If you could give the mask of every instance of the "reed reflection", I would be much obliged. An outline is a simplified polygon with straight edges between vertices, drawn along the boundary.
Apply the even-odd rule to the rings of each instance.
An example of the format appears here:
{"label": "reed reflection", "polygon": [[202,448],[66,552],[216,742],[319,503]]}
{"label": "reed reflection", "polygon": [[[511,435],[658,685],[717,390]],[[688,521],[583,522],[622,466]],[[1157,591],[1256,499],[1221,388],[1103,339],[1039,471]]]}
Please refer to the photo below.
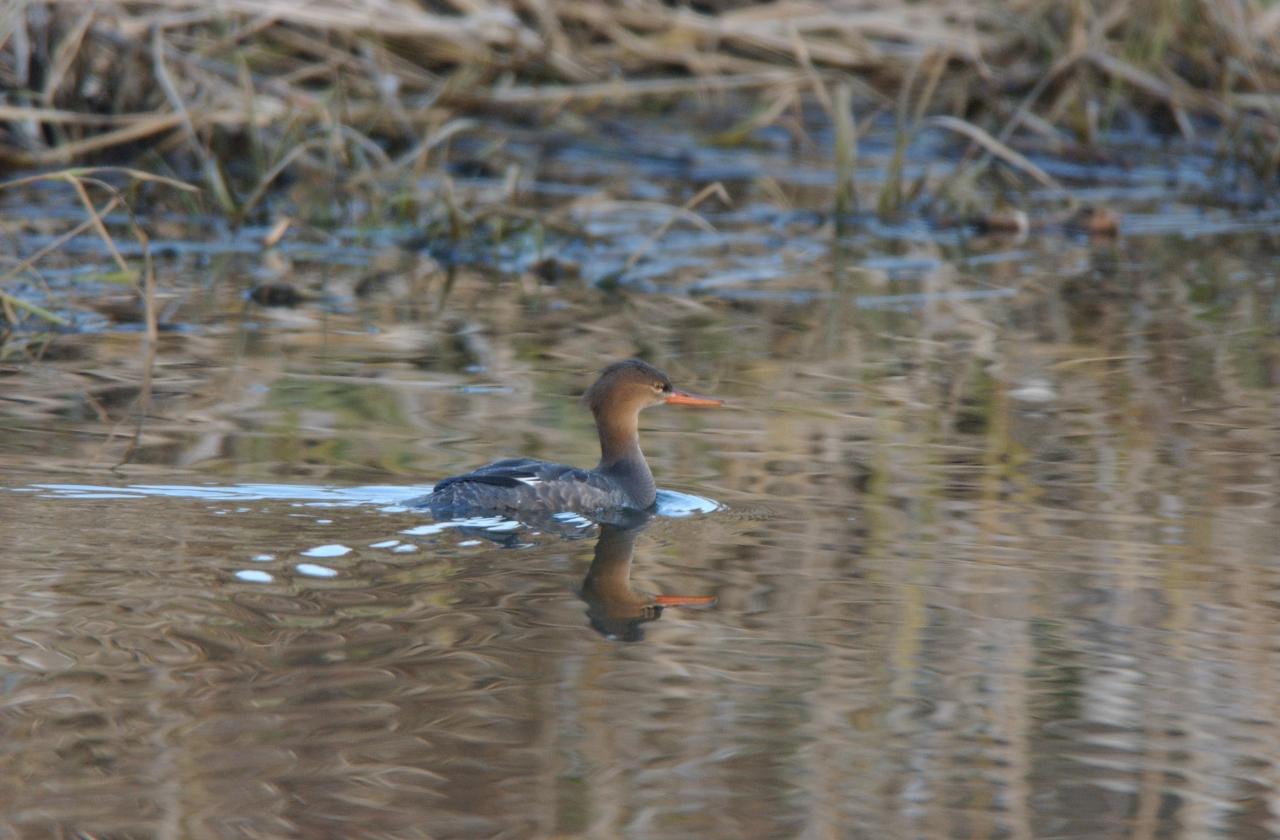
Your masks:
{"label": "reed reflection", "polygon": [[624,519],[599,522],[600,531],[591,565],[582,583],[580,595],[587,604],[587,614],[593,629],[608,639],[626,642],[641,641],[644,637],[643,625],[661,617],[666,607],[711,607],[717,599],[710,595],[655,595],[634,589],[630,581],[636,538],[653,520],[652,514],[636,512]]}

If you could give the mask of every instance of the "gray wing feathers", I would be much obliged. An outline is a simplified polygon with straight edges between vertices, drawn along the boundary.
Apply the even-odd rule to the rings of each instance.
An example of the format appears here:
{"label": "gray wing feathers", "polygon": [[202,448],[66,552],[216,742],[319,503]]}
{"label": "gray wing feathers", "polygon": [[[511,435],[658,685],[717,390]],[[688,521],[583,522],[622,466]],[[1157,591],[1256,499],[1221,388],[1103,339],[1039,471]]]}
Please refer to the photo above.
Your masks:
{"label": "gray wing feathers", "polygon": [[470,473],[444,479],[435,486],[432,493],[420,501],[434,511],[454,514],[532,510],[585,512],[625,506],[629,503],[620,490],[595,473],[564,465],[530,459],[505,459],[484,466]]}

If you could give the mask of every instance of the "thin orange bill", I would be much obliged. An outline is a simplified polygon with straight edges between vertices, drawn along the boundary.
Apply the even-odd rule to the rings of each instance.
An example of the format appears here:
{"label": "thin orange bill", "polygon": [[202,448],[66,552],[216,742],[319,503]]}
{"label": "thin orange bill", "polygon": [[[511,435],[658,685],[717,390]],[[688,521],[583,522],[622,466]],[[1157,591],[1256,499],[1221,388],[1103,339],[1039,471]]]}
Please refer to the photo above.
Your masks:
{"label": "thin orange bill", "polygon": [[666,398],[665,403],[672,405],[682,405],[698,407],[718,407],[724,405],[722,400],[699,396],[681,391],[675,390]]}
{"label": "thin orange bill", "polygon": [[713,606],[717,601],[716,596],[693,596],[671,595],[659,595],[654,597],[654,604],[661,606]]}

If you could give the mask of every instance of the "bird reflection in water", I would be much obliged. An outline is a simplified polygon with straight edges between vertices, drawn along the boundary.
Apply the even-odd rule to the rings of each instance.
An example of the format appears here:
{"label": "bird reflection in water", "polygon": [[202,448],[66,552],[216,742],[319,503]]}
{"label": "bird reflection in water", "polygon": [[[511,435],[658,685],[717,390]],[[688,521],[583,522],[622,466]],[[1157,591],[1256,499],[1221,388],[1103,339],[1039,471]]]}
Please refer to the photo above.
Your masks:
{"label": "bird reflection in water", "polygon": [[637,513],[633,516],[599,523],[600,531],[592,563],[582,584],[580,595],[587,604],[587,614],[593,628],[608,639],[629,642],[641,641],[644,636],[643,624],[659,619],[666,607],[709,607],[716,603],[715,595],[653,595],[632,589],[630,577],[636,538],[648,525],[652,519],[650,515]]}

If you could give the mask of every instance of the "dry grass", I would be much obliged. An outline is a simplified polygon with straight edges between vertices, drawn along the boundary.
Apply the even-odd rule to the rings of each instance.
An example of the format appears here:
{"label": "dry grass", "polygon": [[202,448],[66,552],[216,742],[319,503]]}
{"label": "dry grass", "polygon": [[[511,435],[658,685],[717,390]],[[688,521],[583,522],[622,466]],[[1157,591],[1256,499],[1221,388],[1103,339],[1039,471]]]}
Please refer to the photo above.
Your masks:
{"label": "dry grass", "polygon": [[[183,191],[194,190],[188,184],[137,170],[110,168],[83,168],[29,176],[0,184],[0,190],[19,188],[36,181],[52,181],[66,184],[73,190],[85,213],[84,220],[71,227],[46,245],[0,273],[0,285],[31,272],[41,260],[78,236],[91,231],[100,238],[118,270],[115,281],[135,286],[144,305],[147,339],[153,343],[158,335],[154,299],[154,276],[147,234],[137,220],[125,195],[103,177],[122,177],[134,184],[152,182]],[[129,213],[129,230],[142,246],[143,259],[140,267],[132,266],[124,259],[103,218],[120,207]],[[66,320],[61,316],[20,297],[6,293],[0,288],[0,313],[7,323],[18,323],[18,310],[23,310],[48,323],[66,327]],[[106,201],[97,206],[90,193],[91,188],[106,195]]]}
{"label": "dry grass", "polygon": [[[301,165],[348,172],[406,164],[419,165],[465,113],[519,107],[562,108],[748,89],[767,102],[791,102],[800,93],[816,95],[841,126],[841,170],[853,155],[854,125],[832,107],[851,98],[856,113],[897,107],[905,139],[928,118],[973,140],[969,156],[977,165],[999,160],[1044,184],[1047,178],[1014,149],[1022,136],[1063,144],[1091,144],[1115,118],[1138,116],[1189,136],[1205,125],[1222,126],[1231,148],[1274,177],[1280,143],[1280,8],[1255,0],[1145,0],[864,2],[707,3],[695,7],[648,0],[582,3],[571,0],[514,0],[500,5],[471,0],[268,0],[166,0],[84,3],[32,0],[0,14],[0,160],[13,167],[50,167],[157,152],[200,174],[211,196],[232,217],[243,216],[284,171]],[[226,172],[226,161],[248,150],[257,165],[251,178]]]}
{"label": "dry grass", "polygon": [[[836,229],[858,209],[893,215],[913,206],[944,220],[968,218],[994,191],[981,189],[988,173],[1034,187],[1057,187],[1029,151],[1106,154],[1104,132],[1113,125],[1144,126],[1190,139],[1209,132],[1223,153],[1251,166],[1262,184],[1274,182],[1280,162],[1280,7],[1257,0],[1009,0],[885,0],[782,0],[776,3],[537,0],[223,0],[215,5],[198,0],[27,0],[0,5],[0,169],[61,179],[77,191],[87,215],[58,241],[93,231],[112,247],[101,217],[124,202],[119,192],[94,206],[84,189],[116,190],[131,178],[172,175],[202,184],[203,206],[235,222],[281,223],[270,210],[281,183],[303,181],[316,190],[299,201],[322,215],[299,222],[324,227],[331,197],[352,196],[374,224],[399,218],[452,242],[520,232],[537,241],[552,227],[583,237],[573,215],[589,210],[576,201],[554,213],[521,205],[510,169],[504,187],[478,196],[455,191],[447,173],[427,192],[412,186],[422,174],[442,174],[454,139],[492,124],[551,121],[557,114],[662,103],[752,100],[743,120],[712,140],[735,144],[775,121],[803,134],[802,106],[816,101],[834,126],[832,197]],[[905,183],[907,149],[923,130],[956,136],[960,163],[944,181]],[[856,174],[863,129],[883,113],[894,116],[896,144],[877,195],[859,194]],[[60,314],[0,289],[0,323],[61,322]],[[669,221],[702,222],[694,209],[719,187],[703,184],[690,202],[670,205]],[[105,164],[132,167],[128,174],[88,181],[80,167]],[[144,295],[146,274],[113,257]],[[0,284],[42,258],[47,249],[16,263]],[[590,198],[597,213],[612,205],[606,196]],[[990,228],[1004,217],[982,215]]]}

